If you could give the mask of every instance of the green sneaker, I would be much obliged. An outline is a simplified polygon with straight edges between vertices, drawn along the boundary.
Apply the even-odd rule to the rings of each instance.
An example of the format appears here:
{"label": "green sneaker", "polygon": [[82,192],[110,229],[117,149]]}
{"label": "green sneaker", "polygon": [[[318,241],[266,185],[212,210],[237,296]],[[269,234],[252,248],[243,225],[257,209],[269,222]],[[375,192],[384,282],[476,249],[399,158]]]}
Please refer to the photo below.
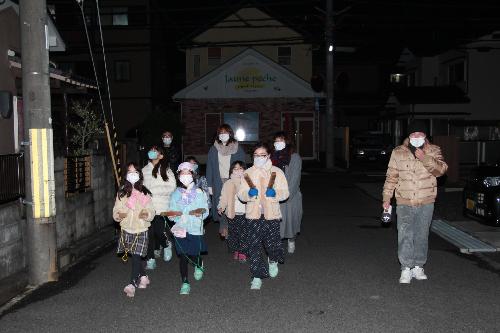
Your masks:
{"label": "green sneaker", "polygon": [[251,282],[251,290],[260,290],[262,285],[262,280],[260,278],[254,277]]}
{"label": "green sneaker", "polygon": [[190,293],[190,284],[186,282],[184,282],[181,287],[180,292],[181,295],[189,295]]}
{"label": "green sneaker", "polygon": [[199,281],[200,280],[203,278],[204,271],[203,264],[201,267],[197,266],[195,266],[194,272],[194,276],[195,280]]}
{"label": "green sneaker", "polygon": [[275,262],[269,261],[269,275],[271,278],[275,278],[278,274],[279,270],[278,266],[278,262]]}

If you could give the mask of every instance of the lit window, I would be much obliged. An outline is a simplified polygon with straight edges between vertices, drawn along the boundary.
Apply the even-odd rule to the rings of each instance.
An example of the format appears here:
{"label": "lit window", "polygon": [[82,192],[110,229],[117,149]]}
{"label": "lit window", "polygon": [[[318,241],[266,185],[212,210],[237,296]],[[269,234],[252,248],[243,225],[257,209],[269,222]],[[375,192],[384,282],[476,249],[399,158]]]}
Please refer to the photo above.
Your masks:
{"label": "lit window", "polygon": [[116,7],[114,8],[113,9],[113,15],[112,20],[113,26],[127,26],[128,24],[128,8],[126,7]]}
{"label": "lit window", "polygon": [[219,47],[209,47],[208,50],[208,65],[211,66],[218,66],[221,62],[222,55],[221,54],[221,48]]}
{"label": "lit window", "polygon": [[289,66],[291,63],[291,47],[278,47],[278,63],[281,65],[285,66]]}
{"label": "lit window", "polygon": [[230,125],[235,132],[235,137],[238,141],[247,142],[257,142],[259,139],[259,112],[242,112],[240,113],[224,113],[224,122]]}
{"label": "lit window", "polygon": [[406,76],[404,74],[396,73],[392,74],[391,74],[390,78],[390,82],[393,83],[399,83],[403,82],[403,78]]}

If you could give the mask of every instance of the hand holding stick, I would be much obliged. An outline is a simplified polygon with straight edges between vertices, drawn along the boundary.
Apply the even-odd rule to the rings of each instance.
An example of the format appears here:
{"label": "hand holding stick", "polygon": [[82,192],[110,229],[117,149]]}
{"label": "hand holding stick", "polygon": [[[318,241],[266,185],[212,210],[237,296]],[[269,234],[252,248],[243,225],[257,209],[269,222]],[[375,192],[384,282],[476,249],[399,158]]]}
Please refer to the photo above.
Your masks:
{"label": "hand holding stick", "polygon": [[162,212],[161,214],[162,216],[171,217],[181,216],[182,214],[182,212],[178,211],[168,211],[166,212]]}
{"label": "hand holding stick", "polygon": [[206,210],[203,208],[200,208],[193,210],[189,212],[190,215],[199,216],[201,216]]}

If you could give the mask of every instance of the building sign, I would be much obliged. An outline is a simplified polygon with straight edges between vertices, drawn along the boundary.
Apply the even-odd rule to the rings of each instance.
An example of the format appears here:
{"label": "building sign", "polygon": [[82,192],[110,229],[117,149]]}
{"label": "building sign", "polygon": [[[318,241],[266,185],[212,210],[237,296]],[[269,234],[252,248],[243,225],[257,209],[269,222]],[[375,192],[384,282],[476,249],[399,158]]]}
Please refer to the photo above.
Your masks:
{"label": "building sign", "polygon": [[233,75],[226,73],[224,78],[225,82],[226,89],[242,90],[243,91],[252,92],[259,89],[262,89],[270,85],[276,85],[278,80],[278,76],[272,73],[267,72],[267,73],[262,72],[257,63],[244,64],[249,66],[245,67]]}
{"label": "building sign", "polygon": [[316,95],[311,88],[309,83],[287,69],[253,49],[249,48],[193,83],[175,95],[174,99],[228,98],[277,98],[281,97],[294,98],[311,98]]}

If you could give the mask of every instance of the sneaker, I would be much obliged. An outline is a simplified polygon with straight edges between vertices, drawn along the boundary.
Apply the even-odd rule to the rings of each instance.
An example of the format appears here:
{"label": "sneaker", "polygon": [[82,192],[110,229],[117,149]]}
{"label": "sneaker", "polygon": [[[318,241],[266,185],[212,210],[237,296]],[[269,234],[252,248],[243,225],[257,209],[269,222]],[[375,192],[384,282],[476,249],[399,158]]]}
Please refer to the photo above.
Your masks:
{"label": "sneaker", "polygon": [[288,239],[288,252],[289,254],[293,254],[295,251],[295,240],[291,239]]}
{"label": "sneaker", "polygon": [[278,266],[278,262],[275,262],[269,261],[269,275],[271,278],[275,278],[278,274],[279,270]]}
{"label": "sneaker", "polygon": [[195,266],[194,273],[194,279],[198,281],[202,279],[203,277],[204,272],[203,263],[201,267],[197,266]]}
{"label": "sneaker", "polygon": [[239,253],[238,259],[240,263],[246,263],[247,259],[247,256],[245,254],[241,253]]}
{"label": "sneaker", "polygon": [[262,280],[260,278],[254,277],[251,282],[251,290],[260,290],[262,285]]}
{"label": "sneaker", "polygon": [[239,253],[240,252],[237,251],[233,252],[233,258],[234,260],[238,260],[239,258]]}
{"label": "sneaker", "polygon": [[411,269],[407,267],[402,270],[401,271],[401,275],[399,281],[399,283],[404,284],[408,284],[411,282],[412,276],[412,271],[410,270]]}
{"label": "sneaker", "polygon": [[417,280],[427,280],[428,278],[426,274],[425,273],[423,268],[418,266],[415,266],[415,267],[411,269],[412,277],[416,279]]}
{"label": "sneaker", "polygon": [[135,287],[131,284],[130,284],[126,286],[123,291],[125,292],[127,296],[132,298],[133,297],[135,296]]}
{"label": "sneaker", "polygon": [[148,261],[147,259],[146,269],[149,270],[154,270],[156,267],[156,260],[154,259],[149,259]]}
{"label": "sneaker", "polygon": [[140,281],[138,287],[140,289],[146,289],[149,284],[150,284],[150,280],[149,280],[148,276],[141,276]]}
{"label": "sneaker", "polygon": [[186,282],[184,282],[181,287],[180,292],[181,295],[189,295],[190,291],[190,284]]}
{"label": "sneaker", "polygon": [[166,262],[170,261],[172,258],[172,244],[169,240],[166,248],[164,248],[163,260]]}
{"label": "sneaker", "polygon": [[161,255],[161,246],[159,250],[154,250],[154,254],[155,258],[159,258]]}

